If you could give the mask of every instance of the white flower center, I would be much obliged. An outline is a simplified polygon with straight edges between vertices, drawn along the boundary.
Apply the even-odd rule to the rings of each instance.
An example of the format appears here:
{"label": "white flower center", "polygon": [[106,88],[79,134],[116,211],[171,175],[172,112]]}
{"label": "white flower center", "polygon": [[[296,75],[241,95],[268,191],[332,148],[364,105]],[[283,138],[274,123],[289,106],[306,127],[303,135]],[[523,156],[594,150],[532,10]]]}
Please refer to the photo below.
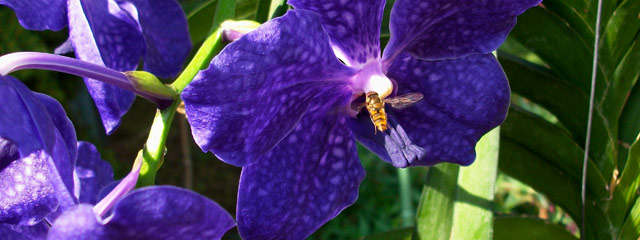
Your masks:
{"label": "white flower center", "polygon": [[363,93],[367,93],[372,91],[378,93],[379,97],[383,99],[391,94],[393,90],[393,84],[390,79],[386,77],[382,71],[381,64],[379,60],[371,61],[364,65],[360,72],[353,77],[353,88],[354,94],[358,95]]}

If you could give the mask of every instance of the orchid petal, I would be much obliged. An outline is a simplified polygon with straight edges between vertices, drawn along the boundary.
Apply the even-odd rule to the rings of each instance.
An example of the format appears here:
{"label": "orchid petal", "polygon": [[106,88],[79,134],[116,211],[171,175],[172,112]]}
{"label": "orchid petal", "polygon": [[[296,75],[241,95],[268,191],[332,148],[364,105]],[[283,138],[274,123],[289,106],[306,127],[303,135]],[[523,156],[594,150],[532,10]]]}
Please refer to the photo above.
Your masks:
{"label": "orchid petal", "polygon": [[394,58],[407,51],[417,58],[425,60],[439,60],[463,57],[473,54],[485,54],[494,51],[504,40],[515,24],[517,16],[529,8],[537,5],[542,0],[491,0],[487,1],[467,0],[397,0],[392,9],[390,19],[391,38],[384,52],[383,59],[387,64],[391,64]]}
{"label": "orchid petal", "polygon": [[332,43],[339,49],[339,53],[345,62],[350,66],[360,66],[372,59],[378,59],[380,56],[380,44],[379,40],[382,17],[385,4],[385,0],[328,0],[324,1],[308,0],[289,0],[288,3],[298,9],[303,9],[312,11],[321,15],[322,24],[328,33]]}
{"label": "orchid petal", "polygon": [[[475,145],[481,136],[504,121],[508,109],[510,93],[507,79],[493,54],[473,55],[458,59],[435,61],[424,61],[413,58],[407,53],[398,58],[394,64],[389,68],[388,76],[397,81],[399,95],[414,92],[421,92],[425,98],[409,108],[394,111],[389,108],[389,114],[401,124],[411,142],[425,150],[421,158],[411,158],[406,166],[416,166],[431,165],[442,162],[451,162],[463,165],[470,165],[475,158]],[[382,145],[378,142],[377,146],[366,145],[370,148],[379,150]],[[386,150],[391,152],[396,150],[387,146]]]}
{"label": "orchid petal", "polygon": [[[317,102],[300,121],[294,131],[272,150],[263,155],[258,161],[243,168],[240,181],[237,211],[238,229],[243,239],[304,239],[325,223],[339,214],[342,210],[355,202],[357,198],[359,185],[364,177],[364,170],[359,161],[355,142],[350,130],[345,123],[348,116],[331,112],[332,100]],[[349,102],[350,95],[342,97],[343,102]],[[332,106],[338,106],[343,103],[335,101]]]}
{"label": "orchid petal", "polygon": [[0,105],[0,126],[11,126],[0,128],[0,140],[3,150],[0,151],[2,159],[0,169],[0,189],[4,189],[0,194],[0,222],[5,223],[32,225],[38,222],[59,206],[66,206],[75,204],[76,200],[71,194],[73,187],[73,176],[72,171],[74,162],[75,150],[68,147],[69,144],[75,144],[75,132],[61,105],[48,96],[33,93],[19,81],[9,76],[5,77],[0,77],[0,95],[4,96],[4,104]]}
{"label": "orchid petal", "polygon": [[0,219],[0,223],[27,225],[33,225],[39,222],[46,216],[57,209],[58,205],[58,200],[50,179],[48,160],[49,156],[43,151],[36,151],[24,157],[20,158],[15,145],[4,139],[0,138],[0,190]]}
{"label": "orchid petal", "polygon": [[65,0],[31,0],[27,1],[23,0],[0,0],[0,5],[5,5],[13,9],[16,13],[18,20],[23,27],[30,30],[50,30],[57,31],[62,29],[67,26],[67,6]]}
{"label": "orchid petal", "polygon": [[145,41],[145,50],[144,69],[160,77],[168,78],[174,76],[179,72],[191,49],[191,42],[186,17],[179,3],[174,0],[120,0],[120,6],[132,3],[136,9],[130,8],[130,14],[136,16]]}
{"label": "orchid petal", "polygon": [[80,204],[66,212],[55,221],[49,234],[49,239],[86,239],[90,237],[94,239],[220,239],[223,234],[235,225],[231,216],[216,203],[192,191],[169,186],[152,186],[133,191],[127,195],[115,205],[112,216],[106,220],[99,220],[95,215],[90,205]]}
{"label": "orchid petal", "polygon": [[292,10],[283,16],[266,23],[226,47],[212,62],[208,69],[200,72],[185,89],[181,96],[184,101],[187,115],[195,141],[205,151],[212,151],[219,159],[241,167],[272,148],[292,130],[317,96],[350,93],[349,79],[356,71],[341,64],[332,52],[327,36],[319,22],[317,14],[304,10]]}
{"label": "orchid petal", "polygon": [[79,142],[77,146],[78,150],[78,158],[75,170],[78,176],[80,183],[80,187],[81,187],[78,198],[80,203],[96,204],[98,200],[100,190],[113,181],[113,171],[111,165],[107,162],[101,159],[100,155],[95,146],[87,142]]}
{"label": "orchid petal", "polygon": [[47,224],[43,222],[41,222],[33,226],[24,226],[8,224],[0,224],[0,236],[5,240],[34,240],[45,239],[49,228]]}
{"label": "orchid petal", "polygon": [[[142,56],[144,49],[144,41],[137,24],[126,11],[122,10],[113,0],[69,0],[69,17],[70,35],[76,55],[79,59],[96,64],[101,65],[120,71],[128,71],[135,70]],[[121,117],[128,111],[135,97],[133,93],[99,81],[85,78],[85,82],[101,116],[106,131],[109,135],[119,125]]]}

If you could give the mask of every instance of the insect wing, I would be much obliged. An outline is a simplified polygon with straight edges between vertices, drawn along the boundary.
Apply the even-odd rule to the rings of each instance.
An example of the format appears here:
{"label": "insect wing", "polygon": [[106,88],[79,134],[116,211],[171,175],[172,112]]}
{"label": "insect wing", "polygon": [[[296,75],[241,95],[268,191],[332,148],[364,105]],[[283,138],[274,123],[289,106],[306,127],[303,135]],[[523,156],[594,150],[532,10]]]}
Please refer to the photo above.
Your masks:
{"label": "insect wing", "polygon": [[350,104],[352,105],[350,106],[351,110],[355,111],[356,113],[360,112],[361,109],[366,106],[366,103],[365,102],[357,103],[354,102]]}
{"label": "insect wing", "polygon": [[403,95],[392,98],[386,99],[385,98],[384,102],[389,104],[394,108],[398,109],[402,109],[410,106],[421,100],[423,98],[423,94],[419,93],[411,93]]}

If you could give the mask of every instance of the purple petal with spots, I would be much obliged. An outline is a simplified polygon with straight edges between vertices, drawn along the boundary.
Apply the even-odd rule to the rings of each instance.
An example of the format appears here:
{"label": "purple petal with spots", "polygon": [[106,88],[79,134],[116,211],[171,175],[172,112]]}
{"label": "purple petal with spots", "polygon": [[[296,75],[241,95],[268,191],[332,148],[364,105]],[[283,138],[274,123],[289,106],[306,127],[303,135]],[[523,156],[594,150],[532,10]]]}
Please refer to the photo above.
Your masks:
{"label": "purple petal with spots", "polygon": [[[145,43],[145,53],[144,66],[145,70],[155,74],[155,75],[166,78],[176,75],[182,68],[183,64],[191,49],[191,42],[186,17],[179,3],[174,0],[126,0],[119,1],[121,6],[137,19],[143,34]],[[126,6],[132,3],[136,7]]]}
{"label": "purple petal with spots", "polygon": [[67,26],[67,6],[65,0],[0,0],[0,5],[5,5],[13,9],[16,13],[18,20],[23,27],[30,30],[50,30],[57,31],[62,29]]}
{"label": "purple petal with spots", "polygon": [[0,223],[4,223],[26,225],[32,225],[38,223],[48,214],[56,210],[58,203],[54,187],[52,185],[49,173],[48,156],[44,151],[37,151],[21,158],[17,151],[17,147],[6,139],[0,138]]}
{"label": "purple petal with spots", "polygon": [[342,101],[332,105],[331,100],[318,101],[314,104],[292,132],[272,150],[263,155],[254,163],[243,168],[238,194],[237,219],[239,232],[244,239],[304,239],[325,223],[339,214],[342,210],[355,202],[357,198],[359,185],[364,177],[365,172],[358,159],[355,141],[346,123],[348,116],[332,112],[330,106],[338,106],[349,101],[350,95],[327,97]]}
{"label": "purple petal with spots", "polygon": [[0,174],[0,188],[2,192],[0,198],[0,222],[7,223],[32,225],[39,221],[57,207],[75,204],[76,200],[71,194],[73,187],[73,176],[72,171],[74,163],[75,149],[71,150],[67,145],[75,143],[75,133],[70,122],[59,103],[49,97],[39,94],[34,94],[19,81],[11,77],[0,77],[0,93],[3,97],[4,103],[0,107],[0,131],[0,135],[5,141],[5,149]]}
{"label": "purple petal with spots", "polygon": [[3,240],[34,240],[45,239],[48,231],[49,227],[45,222],[41,222],[33,226],[24,226],[8,224],[0,224],[0,234]]}
{"label": "purple petal with spots", "polygon": [[[431,165],[442,162],[450,162],[466,165],[471,164],[475,158],[475,146],[480,137],[504,121],[508,109],[510,93],[508,83],[505,75],[494,56],[490,54],[474,55],[452,60],[430,61],[425,61],[414,59],[408,54],[404,54],[391,66],[387,75],[397,81],[399,95],[414,92],[421,92],[425,98],[409,108],[390,112],[391,117],[397,119],[397,123],[401,123],[405,133],[411,141],[425,151],[421,158],[409,158],[408,166],[425,165]],[[373,138],[369,143],[376,143],[376,147],[364,141],[365,145],[380,154],[381,144]],[[371,136],[362,135],[361,131],[357,131],[362,137],[371,139]],[[385,142],[386,151],[391,152],[396,149],[387,147]]]}
{"label": "purple petal with spots", "polygon": [[489,53],[495,50],[503,41],[516,23],[516,17],[529,8],[537,4],[542,0],[490,0],[486,1],[468,0],[397,0],[393,7],[390,18],[390,24],[391,38],[384,52],[383,59],[390,65],[395,57],[406,51],[418,58],[426,60],[433,60],[457,58],[474,54]]}
{"label": "purple petal with spots", "polygon": [[372,59],[378,59],[380,56],[380,45],[379,40],[382,17],[385,4],[385,0],[328,0],[324,1],[310,0],[289,0],[288,3],[298,9],[304,9],[313,11],[321,15],[322,23],[330,37],[332,44],[340,49],[342,57],[348,59],[342,59],[350,66],[360,66]]}
{"label": "purple petal with spots", "polygon": [[216,203],[192,191],[169,186],[154,186],[140,189],[132,192],[127,195],[114,206],[112,218],[102,221],[97,219],[90,205],[80,204],[66,212],[53,223],[52,228],[49,234],[49,239],[88,239],[220,239],[224,233],[235,225],[231,216]]}
{"label": "purple petal with spots", "polygon": [[350,93],[349,79],[356,71],[339,62],[331,50],[327,36],[319,22],[317,14],[304,10],[293,10],[281,17],[268,22],[226,47],[212,62],[208,69],[200,72],[182,94],[188,118],[195,141],[205,151],[211,151],[224,161],[231,164],[242,166],[271,149],[292,130],[306,111],[310,103],[317,101],[317,96]]}
{"label": "purple petal with spots", "polygon": [[69,118],[67,117],[61,104],[54,99],[46,95],[38,93],[33,93],[42,105],[47,109],[56,128],[56,132],[57,139],[49,159],[49,173],[52,179],[52,182],[57,195],[59,204],[57,213],[53,213],[47,216],[47,219],[53,219],[62,211],[70,206],[77,204],[77,198],[73,195],[75,185],[73,180],[74,176],[73,170],[76,163],[77,149],[77,141],[74,128]]}
{"label": "purple petal with spots", "polygon": [[[134,19],[113,0],[69,0],[69,18],[70,36],[77,58],[96,64],[101,65],[120,71],[126,71],[135,70],[142,56],[144,49],[144,40]],[[84,79],[87,87],[100,113],[105,130],[109,134],[119,125],[121,117],[127,112],[136,96],[132,93],[108,84],[91,79]]]}
{"label": "purple petal with spots", "polygon": [[80,189],[78,197],[80,203],[96,204],[100,193],[101,189],[113,181],[113,170],[110,164],[100,158],[100,155],[95,146],[87,142],[79,142],[77,146],[78,150],[78,157],[75,170],[78,177]]}

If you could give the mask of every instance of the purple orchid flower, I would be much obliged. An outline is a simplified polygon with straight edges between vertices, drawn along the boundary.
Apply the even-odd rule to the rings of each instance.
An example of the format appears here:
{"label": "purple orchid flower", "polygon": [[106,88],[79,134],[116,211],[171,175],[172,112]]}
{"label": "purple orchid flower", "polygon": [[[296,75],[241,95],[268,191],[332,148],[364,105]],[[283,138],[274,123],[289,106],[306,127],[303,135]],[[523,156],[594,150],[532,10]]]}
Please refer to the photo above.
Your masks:
{"label": "purple orchid flower", "polygon": [[[516,22],[517,16],[541,0],[397,0],[391,12],[390,26],[391,38],[382,55],[380,50],[379,33],[385,0],[331,0],[327,1],[289,0],[294,8],[282,17],[270,21],[226,47],[211,63],[208,69],[201,71],[181,95],[195,140],[204,151],[211,151],[222,161],[243,167],[238,194],[237,218],[239,232],[246,239],[303,239],[355,201],[364,172],[357,155],[355,139],[396,167],[426,166],[446,161],[468,166],[475,158],[474,148],[478,138],[504,121],[509,103],[509,86],[501,67],[491,53],[501,44]],[[425,98],[405,110],[395,111],[388,107],[388,130],[377,133],[366,111],[355,115],[350,105],[362,103],[362,95],[373,91],[382,98],[409,93],[421,93]]]}
{"label": "purple orchid flower", "polygon": [[113,171],[110,165],[101,159],[95,146],[85,142],[77,142],[74,128],[60,104],[48,96],[33,92],[13,77],[0,75],[0,95],[3,101],[0,107],[0,234],[4,239],[168,239],[176,236],[200,239],[218,239],[235,224],[231,216],[216,203],[194,192],[169,186],[158,186],[143,188],[130,192],[135,186],[141,165],[140,161],[136,162],[134,170],[104,197],[99,197],[101,190],[113,181]]}
{"label": "purple orchid flower", "polygon": [[[140,60],[144,55],[144,69],[161,77],[169,77],[178,73],[191,48],[186,17],[179,4],[174,0],[0,0],[0,4],[7,5],[14,10],[22,26],[31,30],[60,30],[69,25],[69,40],[55,52],[65,52],[74,49],[77,58],[92,63],[104,66],[120,71],[130,71],[136,69]],[[121,117],[127,112],[133,102],[135,95],[122,89],[85,77],[85,82],[101,116],[106,131],[109,135],[119,125]]]}
{"label": "purple orchid flower", "polygon": [[73,172],[77,154],[77,142],[74,128],[58,102],[45,95],[32,92],[18,80],[9,76],[0,76],[0,95],[4,104],[0,104],[0,190],[0,223],[19,225],[35,225],[56,210],[76,204],[77,200],[73,194],[74,185]]}
{"label": "purple orchid flower", "polygon": [[[96,173],[109,166],[96,155],[98,159],[89,158],[83,163],[80,171],[77,170],[82,188],[79,196],[81,204],[70,207],[54,221],[48,233],[48,239],[181,239],[185,238],[200,239],[219,239],[230,229],[235,226],[235,222],[228,212],[213,201],[192,191],[171,186],[155,186],[143,188],[128,192],[135,187],[141,164],[141,160],[137,160],[132,171],[125,178],[118,182],[107,183],[114,178],[103,175],[96,177]],[[108,191],[105,197],[100,195],[103,191]],[[96,202],[97,198],[101,198],[100,202]],[[98,191],[102,187],[102,191]]]}

